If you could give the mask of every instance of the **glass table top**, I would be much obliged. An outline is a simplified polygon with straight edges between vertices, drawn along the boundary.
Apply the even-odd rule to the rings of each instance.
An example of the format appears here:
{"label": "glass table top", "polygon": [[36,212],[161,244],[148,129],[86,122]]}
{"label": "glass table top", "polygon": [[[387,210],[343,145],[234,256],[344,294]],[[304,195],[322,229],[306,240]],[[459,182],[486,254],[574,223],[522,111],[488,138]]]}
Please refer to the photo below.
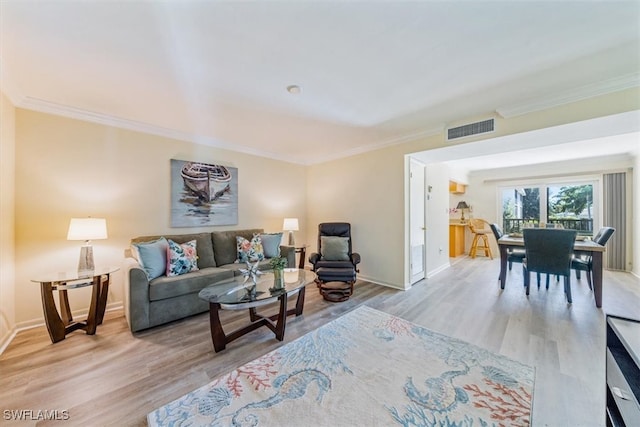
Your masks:
{"label": "glass table top", "polygon": [[50,282],[54,283],[80,281],[91,281],[93,277],[110,274],[118,271],[121,267],[113,266],[108,266],[106,267],[99,267],[89,272],[84,272],[87,274],[82,274],[77,271],[69,271],[45,274],[43,274],[31,280],[31,282],[42,283],[46,283]]}
{"label": "glass table top", "polygon": [[283,274],[282,287],[276,286],[273,271],[264,271],[257,277],[257,281],[255,286],[250,278],[245,281],[245,277],[239,276],[219,283],[213,286],[202,289],[199,294],[200,298],[211,303],[217,303],[225,305],[242,305],[247,304],[252,305],[259,302],[268,302],[276,299],[284,294],[290,294],[313,282],[316,278],[316,274],[308,270],[293,268],[289,268],[284,270]]}

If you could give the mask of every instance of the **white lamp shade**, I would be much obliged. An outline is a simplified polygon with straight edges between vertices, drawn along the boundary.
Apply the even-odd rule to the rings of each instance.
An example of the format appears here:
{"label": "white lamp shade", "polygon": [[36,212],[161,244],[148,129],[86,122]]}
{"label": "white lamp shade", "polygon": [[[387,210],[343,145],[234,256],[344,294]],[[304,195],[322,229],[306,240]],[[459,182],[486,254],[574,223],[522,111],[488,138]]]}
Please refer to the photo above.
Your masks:
{"label": "white lamp shade", "polygon": [[285,218],[283,224],[283,230],[288,231],[298,231],[299,229],[298,219],[296,218]]}
{"label": "white lamp shade", "polygon": [[105,218],[71,218],[67,236],[67,240],[90,240],[107,239],[107,227]]}

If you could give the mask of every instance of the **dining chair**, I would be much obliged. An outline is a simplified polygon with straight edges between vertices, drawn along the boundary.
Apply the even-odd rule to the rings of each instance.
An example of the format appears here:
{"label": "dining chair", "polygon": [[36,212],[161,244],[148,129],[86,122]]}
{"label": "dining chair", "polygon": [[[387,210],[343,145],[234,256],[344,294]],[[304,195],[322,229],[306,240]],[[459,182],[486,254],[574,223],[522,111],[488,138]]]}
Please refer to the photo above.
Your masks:
{"label": "dining chair", "polygon": [[[518,249],[508,248],[507,253],[508,268],[511,272],[513,262],[521,263],[525,256],[525,251],[522,249]],[[493,223],[489,225],[491,229],[497,242],[500,238],[504,236],[504,232],[498,224]]]}
{"label": "dining chair", "polygon": [[525,258],[523,261],[523,270],[524,282],[526,289],[526,295],[530,294],[530,272],[543,273],[550,275],[563,276],[564,280],[564,288],[568,303],[572,303],[570,282],[573,248],[577,232],[576,230],[570,230],[531,228],[523,229],[523,234],[525,249]]}
{"label": "dining chair", "polygon": [[478,250],[479,249],[483,251],[484,255],[492,259],[493,258],[489,244],[488,233],[489,235],[490,230],[485,228],[485,224],[489,224],[486,220],[482,219],[470,219],[468,224],[470,229],[474,236],[472,242],[470,250],[470,254],[471,258],[475,258]]}
{"label": "dining chair", "polygon": [[[592,256],[580,255],[576,255],[572,260],[571,268],[575,270],[577,280],[581,280],[581,271],[586,271],[587,282],[590,289],[593,289],[592,280]],[[594,237],[592,241],[603,246],[605,246],[607,242],[614,233],[616,228],[608,227],[602,227]]]}

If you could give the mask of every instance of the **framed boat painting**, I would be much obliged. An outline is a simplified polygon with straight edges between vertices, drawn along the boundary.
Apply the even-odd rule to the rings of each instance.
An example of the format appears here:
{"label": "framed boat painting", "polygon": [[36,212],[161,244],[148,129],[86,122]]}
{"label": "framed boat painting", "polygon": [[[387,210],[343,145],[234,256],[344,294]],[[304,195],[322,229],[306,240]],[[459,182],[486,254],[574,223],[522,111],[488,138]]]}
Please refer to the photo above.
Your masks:
{"label": "framed boat painting", "polygon": [[238,221],[238,172],[237,168],[221,165],[171,159],[171,227],[197,227],[217,225],[236,225]]}

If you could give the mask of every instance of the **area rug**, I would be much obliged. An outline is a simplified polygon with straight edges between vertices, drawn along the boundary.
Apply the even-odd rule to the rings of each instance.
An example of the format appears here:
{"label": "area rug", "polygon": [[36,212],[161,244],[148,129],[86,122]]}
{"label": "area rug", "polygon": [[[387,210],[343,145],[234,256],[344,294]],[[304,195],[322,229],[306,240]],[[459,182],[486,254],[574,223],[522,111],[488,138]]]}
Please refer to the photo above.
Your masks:
{"label": "area rug", "polygon": [[534,368],[465,342],[429,330],[392,315],[363,306],[271,352],[148,414],[149,426],[436,426],[440,427],[505,426],[530,426],[534,380]]}

